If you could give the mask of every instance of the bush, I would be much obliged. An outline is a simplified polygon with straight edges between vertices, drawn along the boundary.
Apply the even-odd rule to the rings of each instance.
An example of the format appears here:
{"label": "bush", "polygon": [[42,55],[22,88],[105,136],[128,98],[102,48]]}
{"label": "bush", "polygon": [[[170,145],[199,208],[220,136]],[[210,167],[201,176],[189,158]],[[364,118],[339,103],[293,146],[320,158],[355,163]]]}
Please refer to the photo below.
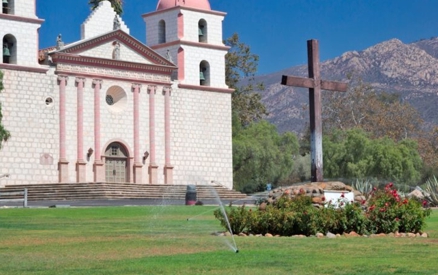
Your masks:
{"label": "bush", "polygon": [[371,233],[387,233],[399,231],[400,232],[411,232],[416,233],[421,231],[425,225],[425,218],[429,216],[431,211],[430,209],[423,209],[422,204],[414,199],[401,198],[397,191],[392,183],[388,183],[383,190],[374,190],[368,203],[369,206],[366,212],[366,215],[369,220],[370,225],[369,228]]}
{"label": "bush", "polygon": [[[431,209],[423,209],[423,204],[414,199],[402,199],[394,188],[392,184],[388,184],[383,190],[374,189],[368,202],[369,207],[364,211],[362,204],[344,201],[340,201],[341,208],[336,208],[329,202],[326,207],[318,208],[313,206],[311,198],[303,194],[299,195],[292,199],[287,196],[280,197],[275,204],[271,204],[258,210],[254,210],[245,206],[239,207],[230,207],[225,210],[232,232],[236,234],[241,233],[263,234],[270,233],[274,235],[288,236],[301,234],[308,236],[313,235],[318,232],[325,233],[330,232],[336,234],[348,233],[354,231],[359,234],[401,232],[421,232],[425,225],[425,219],[430,215]],[[221,221],[221,225],[229,231],[227,221],[221,209],[215,211],[215,216]]]}

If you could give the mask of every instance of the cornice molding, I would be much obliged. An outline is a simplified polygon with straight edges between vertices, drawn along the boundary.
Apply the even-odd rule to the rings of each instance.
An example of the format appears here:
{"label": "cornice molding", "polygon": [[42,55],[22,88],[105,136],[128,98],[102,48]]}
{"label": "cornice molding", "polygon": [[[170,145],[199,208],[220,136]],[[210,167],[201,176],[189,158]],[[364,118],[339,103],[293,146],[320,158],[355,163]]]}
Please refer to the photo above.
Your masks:
{"label": "cornice molding", "polygon": [[224,88],[218,88],[207,86],[190,85],[186,84],[179,84],[178,87],[182,89],[187,89],[203,91],[210,92],[226,93],[231,94],[235,91],[234,89]]}
{"label": "cornice molding", "polygon": [[171,66],[176,68],[174,64],[154,51],[150,48],[142,43],[120,29],[82,42],[80,41],[70,46],[66,46],[62,49],[56,52],[61,53],[69,53],[76,54],[96,47],[96,46],[111,42],[118,40],[132,49],[147,59],[153,62],[158,65]]}
{"label": "cornice molding", "polygon": [[227,51],[231,48],[229,46],[221,45],[214,45],[206,43],[199,42],[195,42],[183,40],[176,40],[171,42],[160,44],[158,44],[150,47],[154,50],[168,47],[178,45],[184,45],[198,47],[210,49]]}
{"label": "cornice molding", "polygon": [[168,75],[170,76],[176,68],[175,66],[167,66],[152,64],[147,64],[137,63],[119,60],[97,58],[57,52],[58,53],[51,54],[53,63],[71,64],[78,65],[91,66],[103,68],[107,68],[119,70],[124,71],[145,72],[161,74]]}
{"label": "cornice molding", "polygon": [[185,10],[203,13],[208,14],[216,15],[221,16],[226,16],[227,14],[228,13],[224,12],[209,10],[198,9],[189,7],[181,6],[175,6],[175,7],[167,9],[156,11],[148,13],[142,15],[142,18],[144,18],[152,16],[159,14],[164,13],[175,10]]}
{"label": "cornice molding", "polygon": [[6,14],[0,13],[0,19],[2,19],[16,21],[30,23],[41,24],[46,20],[42,19],[31,18],[19,16],[8,14]]}
{"label": "cornice molding", "polygon": [[12,70],[19,71],[23,71],[41,73],[46,73],[49,69],[50,68],[37,67],[23,66],[14,64],[10,64],[0,63],[0,69]]}
{"label": "cornice molding", "polygon": [[132,83],[134,82],[137,84],[155,85],[162,86],[167,86],[171,85],[171,83],[166,81],[160,82],[162,81],[157,81],[145,80],[130,78],[114,76],[107,76],[99,74],[87,73],[80,72],[82,73],[80,73],[61,70],[56,70],[56,72],[55,73],[59,75],[63,75],[75,77],[81,77],[93,79],[93,81],[97,79],[100,80],[106,79],[111,80],[115,80],[128,82]]}

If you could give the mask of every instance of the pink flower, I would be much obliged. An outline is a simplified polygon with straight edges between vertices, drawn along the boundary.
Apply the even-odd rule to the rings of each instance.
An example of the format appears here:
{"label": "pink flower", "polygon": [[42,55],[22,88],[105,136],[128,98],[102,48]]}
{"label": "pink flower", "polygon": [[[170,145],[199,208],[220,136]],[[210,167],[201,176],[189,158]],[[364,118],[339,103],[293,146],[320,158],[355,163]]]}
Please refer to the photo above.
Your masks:
{"label": "pink flower", "polygon": [[393,183],[392,182],[387,185],[391,188],[393,187]]}
{"label": "pink flower", "polygon": [[361,204],[364,205],[366,202],[366,200],[362,200]]}

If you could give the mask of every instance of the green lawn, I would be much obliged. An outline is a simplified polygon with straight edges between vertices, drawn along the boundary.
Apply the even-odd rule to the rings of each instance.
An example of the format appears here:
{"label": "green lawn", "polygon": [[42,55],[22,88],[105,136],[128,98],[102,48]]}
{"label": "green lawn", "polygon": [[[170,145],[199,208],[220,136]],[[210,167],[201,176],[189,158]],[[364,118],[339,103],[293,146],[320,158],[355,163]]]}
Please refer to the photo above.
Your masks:
{"label": "green lawn", "polygon": [[326,239],[307,238],[303,239],[286,237],[276,238],[252,237],[236,237],[236,242],[240,253],[234,253],[230,247],[233,243],[231,238],[211,236],[211,232],[223,230],[213,215],[213,207],[199,206],[159,206],[155,207],[122,207],[47,209],[0,209],[0,274],[157,274],[328,274],[438,274],[438,211],[434,211],[428,222],[426,232],[430,233],[430,238],[348,238]]}

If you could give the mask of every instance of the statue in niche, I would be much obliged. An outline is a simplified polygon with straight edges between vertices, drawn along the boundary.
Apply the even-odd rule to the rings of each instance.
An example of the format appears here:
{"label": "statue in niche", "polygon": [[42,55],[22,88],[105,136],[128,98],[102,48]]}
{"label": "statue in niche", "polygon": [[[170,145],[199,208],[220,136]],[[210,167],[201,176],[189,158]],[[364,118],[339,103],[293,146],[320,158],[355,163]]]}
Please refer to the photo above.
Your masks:
{"label": "statue in niche", "polygon": [[10,57],[11,56],[9,47],[8,43],[5,43],[4,41],[3,46],[3,63],[7,63],[11,62],[9,61]]}
{"label": "statue in niche", "polygon": [[120,43],[117,41],[116,41],[112,44],[114,45],[113,54],[112,58],[115,60],[120,60]]}
{"label": "statue in niche", "polygon": [[121,25],[117,15],[117,13],[114,18],[113,25],[113,30],[117,30],[120,29]]}

